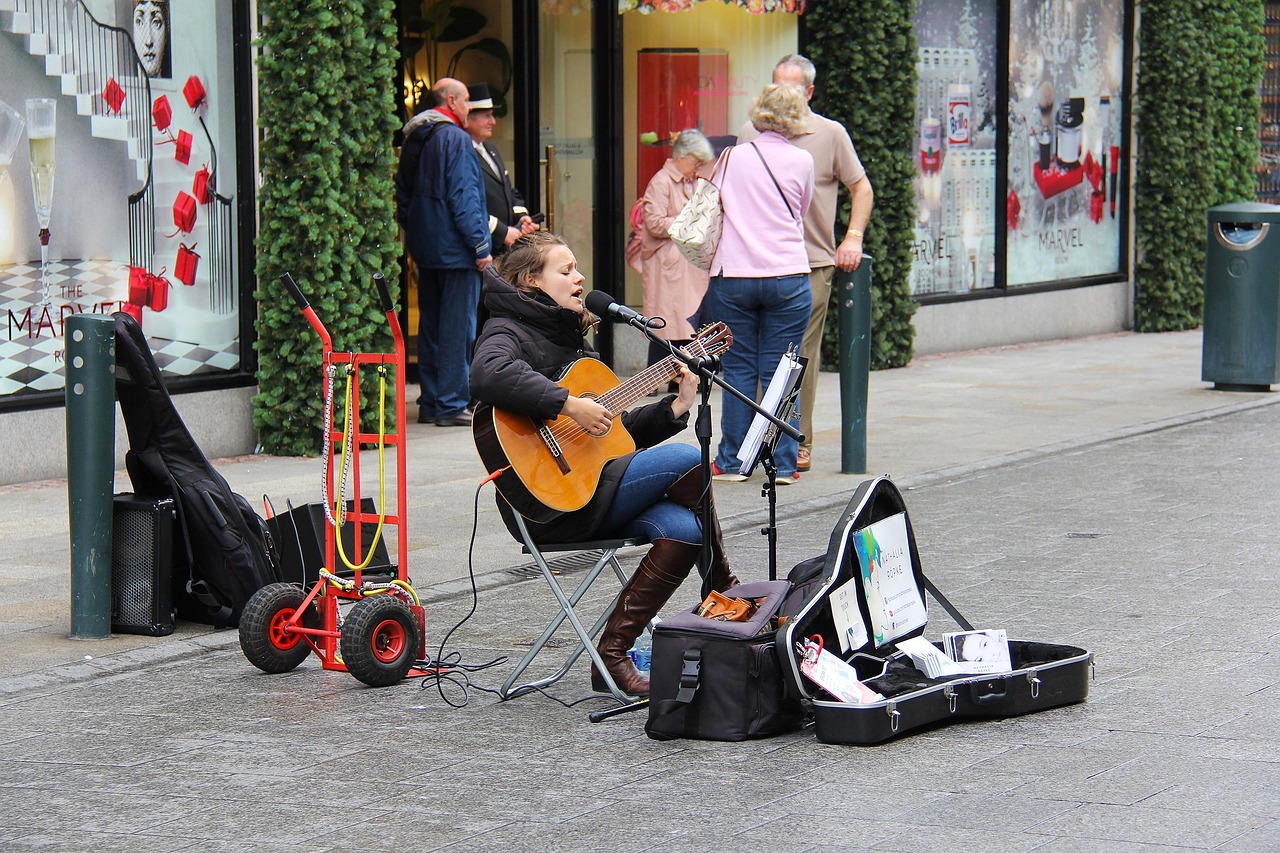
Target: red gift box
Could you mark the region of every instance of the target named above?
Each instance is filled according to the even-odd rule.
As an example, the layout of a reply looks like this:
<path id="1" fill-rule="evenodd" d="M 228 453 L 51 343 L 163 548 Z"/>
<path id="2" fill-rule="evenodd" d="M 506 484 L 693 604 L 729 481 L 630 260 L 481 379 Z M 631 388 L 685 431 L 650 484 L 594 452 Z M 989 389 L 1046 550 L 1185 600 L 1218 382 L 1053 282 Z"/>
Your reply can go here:
<path id="1" fill-rule="evenodd" d="M 204 103 L 206 99 L 206 91 L 203 85 L 197 76 L 193 75 L 188 78 L 183 88 L 183 93 L 187 102 L 192 109 L 196 109 Z"/>
<path id="2" fill-rule="evenodd" d="M 1006 216 L 1009 231 L 1016 231 L 1020 220 L 1021 206 L 1020 198 L 1015 190 L 1010 189 L 1008 194 L 1006 206 Z"/>
<path id="3" fill-rule="evenodd" d="M 121 311 L 130 315 L 141 325 L 142 323 L 142 306 L 129 303 L 124 303 L 120 308 Z"/>
<path id="4" fill-rule="evenodd" d="M 155 99 L 152 109 L 153 122 L 157 130 L 164 132 L 168 130 L 172 120 L 172 111 L 168 100 L 167 95 L 162 95 Z"/>
<path id="5" fill-rule="evenodd" d="M 175 266 L 175 277 L 181 281 L 187 286 L 193 286 L 200 256 L 194 251 L 195 245 L 189 247 L 184 244 L 180 243 Z"/>
<path id="6" fill-rule="evenodd" d="M 132 306 L 140 307 L 147 304 L 150 294 L 150 274 L 146 269 L 136 266 L 130 266 L 127 303 Z"/>
<path id="7" fill-rule="evenodd" d="M 168 292 L 171 285 L 169 281 L 161 275 L 150 276 L 150 283 L 148 307 L 157 312 L 163 311 L 167 308 L 168 300 Z"/>
<path id="8" fill-rule="evenodd" d="M 194 177 L 192 194 L 200 205 L 204 205 L 212 201 L 212 193 L 209 186 L 210 180 L 210 174 L 207 165 L 203 165 Z"/>
<path id="9" fill-rule="evenodd" d="M 181 232 L 190 233 L 194 228 L 196 217 L 196 201 L 192 196 L 180 190 L 173 205 L 174 223 Z"/>
<path id="10" fill-rule="evenodd" d="M 116 81 L 114 77 L 110 77 L 103 91 L 103 97 L 112 112 L 119 113 L 121 106 L 126 98 L 126 94 Z"/>
<path id="11" fill-rule="evenodd" d="M 184 164 L 189 164 L 193 140 L 192 134 L 184 130 L 180 130 L 175 143 L 175 160 Z"/>

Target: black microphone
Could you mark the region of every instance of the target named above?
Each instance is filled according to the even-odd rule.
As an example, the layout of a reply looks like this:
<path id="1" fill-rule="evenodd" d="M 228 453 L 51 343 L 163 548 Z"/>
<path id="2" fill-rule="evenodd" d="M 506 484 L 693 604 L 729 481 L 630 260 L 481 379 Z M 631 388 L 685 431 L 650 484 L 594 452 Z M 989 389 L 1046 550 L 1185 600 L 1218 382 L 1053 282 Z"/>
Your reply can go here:
<path id="1" fill-rule="evenodd" d="M 597 316 L 606 317 L 617 322 L 622 322 L 642 328 L 647 328 L 658 318 L 648 318 L 628 307 L 615 301 L 611 295 L 599 290 L 593 290 L 585 297 L 585 304 L 589 311 Z"/>

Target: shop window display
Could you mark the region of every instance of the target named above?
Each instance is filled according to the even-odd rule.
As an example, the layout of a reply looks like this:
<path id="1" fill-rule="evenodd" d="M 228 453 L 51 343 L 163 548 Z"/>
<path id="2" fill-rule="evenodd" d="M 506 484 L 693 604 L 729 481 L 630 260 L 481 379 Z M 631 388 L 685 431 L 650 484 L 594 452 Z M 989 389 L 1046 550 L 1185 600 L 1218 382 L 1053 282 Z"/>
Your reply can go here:
<path id="1" fill-rule="evenodd" d="M 912 291 L 917 295 L 964 292 L 995 286 L 996 158 L 995 57 L 997 38 L 994 2 L 967 0 L 923 0 L 917 5 L 916 32 L 919 47 L 918 70 L 916 187 L 917 215 L 913 237 Z"/>
<path id="2" fill-rule="evenodd" d="M 241 369 L 236 128 L 234 4 L 203 0 L 175 4 L 162 0 L 117 0 L 113 2 L 52 4 L 44 16 L 0 16 L 0 100 L 11 105 L 50 103 L 48 127 L 29 125 L 11 157 L 8 180 L 0 183 L 0 219 L 8 236 L 0 241 L 0 316 L 7 322 L 0 359 L 0 402 L 22 407 L 29 394 L 60 393 L 63 385 L 64 322 L 74 313 L 127 311 L 139 319 L 168 376 L 237 372 Z M 66 46 L 56 70 L 29 46 L 43 39 Z M 35 195 L 25 178 L 37 156 L 47 173 Z"/>
<path id="3" fill-rule="evenodd" d="M 1092 278 L 1122 273 L 1123 208 L 1120 175 L 1128 153 L 1123 143 L 1124 114 L 1127 107 L 1125 85 L 1124 5 L 1110 0 L 1022 0 L 1011 5 L 1009 41 L 1009 138 L 1007 213 L 1007 283 L 1013 285 Z"/>
<path id="4" fill-rule="evenodd" d="M 975 290 L 1088 279 L 1105 280 L 1122 274 L 1125 103 L 1125 3 L 1120 0 L 1019 0 L 1008 7 L 1008 67 L 996 69 L 1001 33 L 995 0 L 919 0 L 916 15 L 919 87 L 916 116 L 918 155 L 916 162 L 917 218 L 913 242 L 912 291 L 917 296 L 964 293 Z M 1007 154 L 1004 197 L 997 199 L 1000 153 Z M 997 74 L 1007 74 L 1007 103 L 997 103 Z M 997 238 L 998 228 L 1005 228 L 1003 259 Z M 1001 138 L 1001 110 L 1008 127 L 1007 137 Z"/>

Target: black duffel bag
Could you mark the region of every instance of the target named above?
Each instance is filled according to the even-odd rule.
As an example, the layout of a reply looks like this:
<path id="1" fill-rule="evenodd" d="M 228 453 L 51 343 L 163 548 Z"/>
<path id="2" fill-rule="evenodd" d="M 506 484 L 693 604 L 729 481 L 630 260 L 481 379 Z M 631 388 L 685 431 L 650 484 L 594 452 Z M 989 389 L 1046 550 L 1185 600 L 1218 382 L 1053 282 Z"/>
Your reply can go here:
<path id="1" fill-rule="evenodd" d="M 792 586 L 786 580 L 745 583 L 727 592 L 730 597 L 764 599 L 747 622 L 716 621 L 699 616 L 691 609 L 660 623 L 654 631 L 650 681 L 649 717 L 645 729 L 650 738 L 661 740 L 680 738 L 734 741 L 770 736 L 798 728 L 804 713 L 795 691 L 787 690 L 775 647 L 776 631 L 762 631 L 778 611 Z"/>

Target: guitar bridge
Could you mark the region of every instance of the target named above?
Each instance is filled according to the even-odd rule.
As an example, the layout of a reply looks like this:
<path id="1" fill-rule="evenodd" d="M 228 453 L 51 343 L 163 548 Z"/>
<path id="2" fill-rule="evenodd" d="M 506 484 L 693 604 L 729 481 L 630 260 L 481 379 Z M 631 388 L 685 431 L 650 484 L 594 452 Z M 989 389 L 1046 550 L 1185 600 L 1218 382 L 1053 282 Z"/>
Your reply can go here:
<path id="1" fill-rule="evenodd" d="M 547 424 L 543 423 L 538 428 L 539 435 L 550 452 L 555 461 L 561 473 L 567 475 L 571 470 L 564 456 L 563 451 L 554 435 Z"/>

